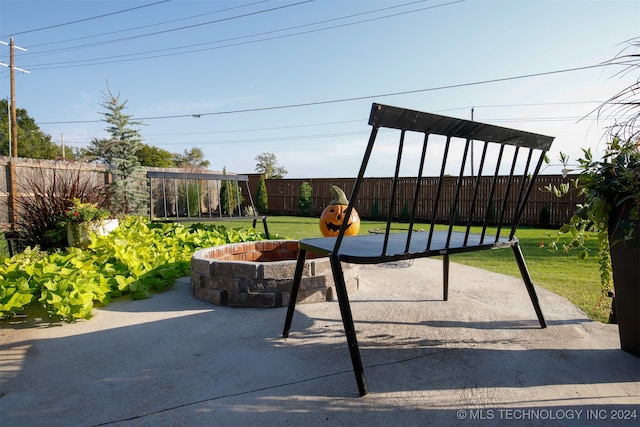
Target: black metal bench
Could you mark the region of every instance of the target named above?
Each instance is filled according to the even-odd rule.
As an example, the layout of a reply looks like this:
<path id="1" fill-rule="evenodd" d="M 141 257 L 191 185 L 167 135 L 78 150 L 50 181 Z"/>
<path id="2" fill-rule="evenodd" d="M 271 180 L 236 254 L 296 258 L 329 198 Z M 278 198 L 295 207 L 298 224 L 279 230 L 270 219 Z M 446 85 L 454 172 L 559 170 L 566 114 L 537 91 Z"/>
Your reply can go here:
<path id="1" fill-rule="evenodd" d="M 553 141 L 551 137 L 459 119 L 377 104 L 373 104 L 369 121 L 372 128 L 369 140 L 359 172 L 351 193 L 350 201 L 344 217 L 349 218 L 353 207 L 358 205 L 359 193 L 376 141 L 381 139 L 379 129 L 385 130 L 383 137 L 388 149 L 389 133 L 395 136 L 396 159 L 385 230 L 380 234 L 345 236 L 346 222 L 336 237 L 303 239 L 299 241 L 299 253 L 283 333 L 284 338 L 289 335 L 298 292 L 308 252 L 330 257 L 341 315 L 360 395 L 367 394 L 364 372 L 342 269 L 341 262 L 361 264 L 374 264 L 407 260 L 425 257 L 442 256 L 444 273 L 444 300 L 448 299 L 449 254 L 511 247 L 541 327 L 545 328 L 546 324 L 515 232 L 545 155 Z M 397 202 L 400 189 L 408 181 L 412 182 L 412 203 L 401 208 L 410 214 L 407 232 L 394 232 L 391 225 L 398 210 Z M 422 232 L 415 232 L 417 206 L 426 203 L 431 204 L 432 216 L 430 226 Z M 426 189 L 424 173 L 434 159 L 438 163 L 439 177 L 435 188 Z M 402 161 L 413 161 L 418 170 L 413 179 L 401 178 Z M 457 177 L 453 194 L 443 195 L 441 183 L 449 174 Z M 434 219 L 442 209 L 450 211 L 448 224 L 436 226 Z M 481 156 L 474 160 L 476 150 Z"/>
<path id="2" fill-rule="evenodd" d="M 249 187 L 249 177 L 245 175 L 196 172 L 147 171 L 147 177 L 149 181 L 149 197 L 150 219 L 154 221 L 175 222 L 218 221 L 252 220 L 255 229 L 258 219 L 262 221 L 266 237 L 269 238 L 267 222 L 267 216 L 259 214 L 256 210 Z M 243 210 L 241 201 L 243 197 L 242 183 L 249 201 Z M 226 195 L 221 194 L 222 182 L 226 182 Z M 235 204 L 224 203 L 225 195 L 227 201 L 235 199 Z"/>

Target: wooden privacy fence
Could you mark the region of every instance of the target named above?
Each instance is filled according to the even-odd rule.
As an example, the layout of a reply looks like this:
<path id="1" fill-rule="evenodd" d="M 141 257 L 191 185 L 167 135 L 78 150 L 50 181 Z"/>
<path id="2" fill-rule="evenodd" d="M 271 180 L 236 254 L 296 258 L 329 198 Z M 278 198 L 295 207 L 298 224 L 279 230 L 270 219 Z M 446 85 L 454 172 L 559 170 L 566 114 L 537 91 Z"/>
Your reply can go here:
<path id="1" fill-rule="evenodd" d="M 47 187 L 55 177 L 58 181 L 72 182 L 77 179 L 81 182 L 89 183 L 96 186 L 100 186 L 110 182 L 110 176 L 105 166 L 95 164 L 60 160 L 49 160 L 18 158 L 0 157 L 0 228 L 4 230 L 11 229 L 19 209 L 17 200 L 22 197 L 36 197 L 33 193 L 33 184 L 43 188 Z"/>
<path id="2" fill-rule="evenodd" d="M 34 185 L 43 188 L 52 189 L 53 180 L 64 181 L 76 181 L 81 185 L 88 183 L 96 187 L 111 183 L 111 175 L 106 165 L 64 160 L 48 160 L 0 157 L 0 229 L 5 230 L 13 229 L 20 205 L 16 201 L 21 198 L 36 197 L 32 190 Z M 149 167 L 132 177 L 139 185 L 146 189 L 148 195 L 149 183 L 146 173 L 186 173 L 186 169 L 178 168 L 155 168 Z M 143 212 L 148 215 L 148 209 Z"/>
<path id="3" fill-rule="evenodd" d="M 311 179 L 265 179 L 268 197 L 269 214 L 290 215 L 299 214 L 298 202 L 301 183 L 306 182 L 312 187 L 312 198 L 311 215 L 318 216 L 332 199 L 330 187 L 337 184 L 349 196 L 355 181 L 353 178 L 315 178 Z M 583 203 L 583 198 L 572 192 L 561 198 L 541 189 L 545 186 L 551 184 L 557 185 L 567 182 L 570 177 L 564 178 L 560 175 L 540 175 L 535 184 L 535 189 L 530 196 L 521 220 L 521 225 L 534 226 L 558 226 L 567 222 L 575 210 L 578 203 Z M 392 178 L 371 177 L 364 180 L 360 191 L 359 204 L 355 207 L 361 217 L 368 219 L 381 219 L 386 217 L 388 210 L 388 202 L 391 190 Z M 431 205 L 435 198 L 438 181 L 437 177 L 425 177 L 421 186 L 421 202 L 418 207 L 417 218 L 422 221 L 431 221 Z M 456 177 L 444 177 L 444 179 L 436 221 L 449 221 L 449 208 L 453 202 Z M 408 218 L 408 212 L 403 212 L 403 207 L 408 204 L 413 196 L 412 190 L 415 178 L 406 177 L 399 180 L 398 195 L 407 203 L 399 203 L 394 209 L 393 216 L 400 220 Z M 464 221 L 472 200 L 472 194 L 461 194 L 458 202 L 456 217 Z M 481 177 L 479 202 L 487 202 L 492 176 Z M 250 190 L 255 194 L 260 175 L 250 175 Z M 503 199 L 495 199 L 489 206 L 488 210 L 501 208 Z M 498 186 L 506 186 L 506 177 L 498 177 Z M 512 186 L 516 189 L 523 177 L 516 177 L 518 181 Z M 507 209 L 513 209 L 514 205 L 507 203 Z M 472 188 L 463 184 L 463 193 L 465 187 Z M 470 176 L 463 179 L 475 179 Z"/>
<path id="4" fill-rule="evenodd" d="M 0 227 L 8 230 L 11 226 L 11 176 L 15 177 L 15 185 L 17 196 L 26 196 L 27 181 L 36 177 L 50 176 L 54 170 L 58 171 L 79 172 L 88 179 L 98 182 L 110 182 L 110 176 L 105 166 L 76 162 L 0 157 Z M 311 178 L 309 179 L 269 179 L 265 181 L 269 200 L 269 210 L 258 214 L 294 215 L 299 214 L 298 202 L 301 183 L 308 182 L 312 188 L 312 198 L 311 215 L 319 216 L 331 199 L 330 186 L 337 185 L 349 195 L 355 180 L 351 178 Z M 540 175 L 535 185 L 536 189 L 531 194 L 522 218 L 522 225 L 534 226 L 541 225 L 558 226 L 568 221 L 579 203 L 583 203 L 583 199 L 572 192 L 560 199 L 549 193 L 537 189 L 550 184 L 558 185 L 569 180 L 559 175 Z M 367 178 L 363 184 L 361 202 L 356 208 L 363 218 L 374 219 L 383 218 L 387 212 L 387 202 L 392 182 L 391 178 L 374 178 Z M 420 207 L 419 220 L 430 220 L 429 204 L 432 199 L 437 178 L 423 178 L 423 203 Z M 448 214 L 446 201 L 452 201 L 451 188 L 455 178 L 445 176 L 442 201 L 437 220 L 444 220 Z M 251 206 L 249 195 L 255 197 L 259 180 L 259 174 L 248 175 L 250 192 L 243 192 L 244 202 L 241 207 Z M 399 190 L 404 198 L 409 197 L 407 188 L 412 181 L 409 177 L 401 179 Z M 464 195 L 458 208 L 458 213 L 462 218 L 465 214 Z M 152 171 L 185 172 L 180 169 L 148 168 Z M 395 210 L 394 215 L 399 219 L 403 218 L 402 203 Z M 499 201 L 494 201 L 494 206 L 500 206 Z M 488 181 L 490 177 L 482 177 Z"/>

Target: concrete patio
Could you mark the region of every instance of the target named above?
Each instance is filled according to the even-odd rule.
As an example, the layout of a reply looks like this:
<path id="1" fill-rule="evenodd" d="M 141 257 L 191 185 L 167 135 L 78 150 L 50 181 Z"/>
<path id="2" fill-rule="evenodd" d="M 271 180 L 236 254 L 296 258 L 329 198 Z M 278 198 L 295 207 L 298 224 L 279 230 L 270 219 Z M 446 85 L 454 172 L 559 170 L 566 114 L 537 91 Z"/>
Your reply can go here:
<path id="1" fill-rule="evenodd" d="M 193 298 L 188 279 L 180 279 L 172 290 L 142 301 L 118 300 L 96 312 L 93 319 L 72 324 L 51 324 L 45 319 L 0 320 L 0 426 L 129 426 L 438 425 L 498 424 L 543 425 L 637 425 L 640 414 L 640 359 L 620 350 L 617 326 L 594 322 L 564 298 L 538 287 L 539 299 L 549 327 L 541 330 L 524 286 L 520 280 L 452 263 L 449 302 L 442 302 L 441 269 L 439 260 L 422 259 L 409 268 L 363 267 L 359 290 L 350 296 L 370 394 L 359 398 L 336 301 L 298 305 L 289 339 L 280 337 L 287 308 L 264 309 L 219 307 Z"/>

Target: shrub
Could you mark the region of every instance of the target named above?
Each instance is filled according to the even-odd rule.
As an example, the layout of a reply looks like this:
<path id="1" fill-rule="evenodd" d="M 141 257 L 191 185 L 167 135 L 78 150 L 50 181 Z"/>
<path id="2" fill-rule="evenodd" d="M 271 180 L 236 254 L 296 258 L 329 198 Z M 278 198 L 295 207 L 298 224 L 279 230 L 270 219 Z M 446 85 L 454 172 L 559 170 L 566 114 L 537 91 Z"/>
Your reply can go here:
<path id="1" fill-rule="evenodd" d="M 179 185 L 178 190 L 178 205 L 180 214 L 184 216 L 196 216 L 200 213 L 202 196 L 204 193 L 202 181 L 194 180 L 185 180 L 184 185 Z"/>
<path id="2" fill-rule="evenodd" d="M 408 222 L 410 219 L 410 213 L 407 201 L 404 201 L 400 215 L 400 221 L 404 222 Z"/>
<path id="3" fill-rule="evenodd" d="M 237 181 L 233 180 L 228 181 L 224 180 L 221 182 L 219 199 L 220 209 L 223 215 L 233 215 L 239 205 L 241 205 L 244 199 L 241 193 L 241 189 Z M 226 168 L 223 168 L 223 174 L 226 174 Z"/>
<path id="4" fill-rule="evenodd" d="M 86 203 L 75 197 L 67 210 L 65 210 L 61 222 L 70 223 L 79 223 L 97 221 L 106 219 L 110 216 L 110 212 L 106 209 L 101 208 L 93 203 Z"/>
<path id="5" fill-rule="evenodd" d="M 39 169 L 32 175 L 26 178 L 20 190 L 17 200 L 18 210 L 16 223 L 20 232 L 20 238 L 29 246 L 38 246 L 44 250 L 65 247 L 66 243 L 65 213 L 73 204 L 74 199 L 87 203 L 92 203 L 100 207 L 104 205 L 106 201 L 105 187 L 103 182 L 97 182 L 91 179 L 78 168 L 66 170 L 53 168 L 48 176 L 43 169 Z"/>
<path id="6" fill-rule="evenodd" d="M 538 226 L 541 228 L 550 228 L 551 222 L 551 215 L 549 206 L 544 206 L 541 210 L 539 216 L 539 222 Z"/>
<path id="7" fill-rule="evenodd" d="M 298 201 L 298 206 L 302 215 L 311 215 L 312 195 L 312 189 L 311 185 L 307 182 L 301 182 L 300 189 Z"/>
<path id="8" fill-rule="evenodd" d="M 374 196 L 374 198 L 371 211 L 371 215 L 372 219 L 376 219 L 380 218 L 379 205 L 379 200 L 377 192 Z"/>
<path id="9" fill-rule="evenodd" d="M 256 199 L 256 208 L 258 212 L 265 214 L 268 212 L 268 197 L 266 185 L 264 175 L 261 175 L 260 178 L 257 190 Z"/>

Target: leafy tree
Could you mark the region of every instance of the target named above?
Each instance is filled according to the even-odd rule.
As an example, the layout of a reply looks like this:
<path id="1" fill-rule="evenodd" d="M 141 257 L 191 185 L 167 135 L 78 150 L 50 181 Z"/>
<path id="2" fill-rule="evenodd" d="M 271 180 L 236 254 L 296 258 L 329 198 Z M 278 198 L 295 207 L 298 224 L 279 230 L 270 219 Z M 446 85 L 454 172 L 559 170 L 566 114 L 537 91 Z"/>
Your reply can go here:
<path id="1" fill-rule="evenodd" d="M 51 140 L 51 136 L 42 132 L 36 123 L 34 119 L 30 117 L 25 109 L 17 108 L 16 110 L 18 142 L 17 151 L 18 157 L 41 159 L 54 159 L 62 156 L 62 151 L 61 146 L 57 145 Z M 10 138 L 9 123 L 8 100 L 0 100 L 0 155 L 9 156 L 10 149 L 9 144 Z"/>
<path id="2" fill-rule="evenodd" d="M 89 162 L 93 161 L 104 162 L 103 154 L 106 149 L 105 147 L 110 140 L 109 138 L 103 139 L 93 138 L 89 143 L 86 148 L 80 148 L 80 157 L 84 160 Z"/>
<path id="3" fill-rule="evenodd" d="M 143 144 L 137 154 L 138 159 L 142 166 L 167 168 L 176 167 L 175 160 L 176 155 L 166 150 L 153 146 Z"/>
<path id="4" fill-rule="evenodd" d="M 110 139 L 93 140 L 92 145 L 99 159 L 107 164 L 112 174 L 113 181 L 110 187 L 110 201 L 113 212 L 128 214 L 143 214 L 146 209 L 146 190 L 143 172 L 137 154 L 142 147 L 142 137 L 138 129 L 132 127 L 142 125 L 142 121 L 132 121 L 132 116 L 124 113 L 127 101 L 120 102 L 120 94 L 114 95 L 107 84 L 107 92 L 103 94 L 104 103 L 98 104 L 106 110 L 102 114 L 107 125 L 105 129 L 110 135 Z"/>
<path id="5" fill-rule="evenodd" d="M 298 204 L 300 211 L 303 215 L 310 215 L 310 210 L 312 203 L 312 188 L 310 184 L 306 181 L 301 184 L 299 193 Z"/>
<path id="6" fill-rule="evenodd" d="M 258 162 L 255 168 L 255 171 L 265 176 L 266 179 L 281 179 L 289 172 L 283 167 L 278 165 L 276 154 L 263 152 L 261 155 L 256 156 L 255 160 Z"/>
<path id="7" fill-rule="evenodd" d="M 185 149 L 183 153 L 174 155 L 174 162 L 176 167 L 185 168 L 190 168 L 205 169 L 209 167 L 210 163 L 207 159 L 206 161 L 203 151 L 199 148 L 195 147 L 190 149 Z"/>
<path id="8" fill-rule="evenodd" d="M 264 175 L 261 175 L 258 186 L 256 196 L 256 208 L 259 213 L 266 214 L 268 210 L 268 197 L 266 185 Z"/>

